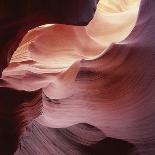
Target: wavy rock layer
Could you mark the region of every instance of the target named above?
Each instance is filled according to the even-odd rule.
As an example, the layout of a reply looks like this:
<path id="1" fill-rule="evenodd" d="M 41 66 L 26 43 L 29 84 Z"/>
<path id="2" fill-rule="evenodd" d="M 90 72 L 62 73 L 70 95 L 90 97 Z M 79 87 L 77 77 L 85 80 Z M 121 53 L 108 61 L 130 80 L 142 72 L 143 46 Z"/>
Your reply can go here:
<path id="1" fill-rule="evenodd" d="M 115 140 L 111 138 L 106 138 L 105 140 L 105 135 L 99 130 L 87 124 L 80 124 L 72 126 L 68 128 L 54 129 L 56 128 L 48 128 L 41 126 L 36 122 L 35 121 L 27 127 L 27 129 L 29 133 L 25 135 L 21 138 L 21 141 L 20 146 L 15 155 L 26 155 L 31 154 L 33 155 L 38 154 L 42 155 L 44 154 L 51 155 L 49 154 L 75 155 L 73 154 L 82 155 L 96 155 L 101 154 L 120 155 L 120 154 L 124 155 L 130 152 L 134 152 L 135 151 L 133 145 L 130 144 L 124 141 L 116 140 Z"/>
<path id="2" fill-rule="evenodd" d="M 101 152 L 94 152 L 99 150 L 100 142 L 107 137 L 123 140 L 130 143 L 131 148 L 124 154 L 131 153 L 132 144 L 135 146 L 137 151 L 132 153 L 133 155 L 137 152 L 141 155 L 155 155 L 155 133 L 154 135 L 155 127 L 155 108 L 154 104 L 155 100 L 155 52 L 154 48 L 155 44 L 155 39 L 154 35 L 155 29 L 155 12 L 154 14 L 155 1 L 151 0 L 141 0 L 139 9 L 139 2 L 131 0 L 127 1 L 123 0 L 118 1 L 112 0 L 100 1 L 98 9 L 92 21 L 85 27 L 80 27 L 68 25 L 60 25 L 58 24 L 42 26 L 29 31 L 23 39 L 18 48 L 14 53 L 11 59 L 9 66 L 3 71 L 0 83 L 1 87 L 7 87 L 21 91 L 33 92 L 42 89 L 38 95 L 42 97 L 41 107 L 42 114 L 38 116 L 28 129 L 27 134 L 37 138 L 28 138 L 24 135 L 21 139 L 21 146 L 16 153 L 21 154 L 52 154 L 101 154 Z M 97 127 L 96 128 L 90 127 L 86 129 L 87 124 Z M 80 123 L 87 123 L 81 127 Z M 65 129 L 53 129 L 55 128 L 67 128 Z M 38 109 L 30 107 L 32 110 Z M 67 137 L 69 132 L 69 142 Z M 54 143 L 55 142 L 59 143 L 59 145 Z M 95 150 L 96 146 L 99 149 Z"/>
<path id="3" fill-rule="evenodd" d="M 45 24 L 56 23 L 76 25 L 87 25 L 93 17 L 96 9 L 96 5 L 98 2 L 98 0 L 75 0 L 77 1 L 68 0 L 66 3 L 66 0 L 46 0 L 43 4 L 42 0 L 34 1 L 28 0 L 18 1 L 2 0 L 0 3 L 0 24 L 1 22 L 0 29 L 0 55 L 1 53 L 0 62 L 0 74 L 2 71 L 8 64 L 14 51 L 15 51 L 24 35 L 28 32 L 27 31 L 38 26 Z"/>
<path id="4" fill-rule="evenodd" d="M 5 155 L 9 155 L 14 154 L 12 153 L 16 151 L 19 141 L 20 137 L 25 131 L 25 126 L 29 124 L 32 120 L 41 114 L 41 106 L 42 108 L 41 100 L 41 96 L 39 92 L 39 90 L 35 92 L 31 92 L 19 91 L 13 89 L 7 88 L 0 88 L 0 97 L 1 101 L 0 108 L 0 120 L 1 124 L 0 129 L 0 154 Z"/>

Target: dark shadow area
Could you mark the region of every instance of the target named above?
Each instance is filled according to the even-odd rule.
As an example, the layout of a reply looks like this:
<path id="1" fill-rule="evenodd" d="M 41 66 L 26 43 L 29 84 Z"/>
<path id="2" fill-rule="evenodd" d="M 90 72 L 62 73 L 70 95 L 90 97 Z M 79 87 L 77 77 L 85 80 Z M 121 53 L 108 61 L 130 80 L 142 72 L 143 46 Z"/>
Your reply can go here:
<path id="1" fill-rule="evenodd" d="M 132 144 L 127 142 L 127 141 L 111 138 L 109 137 L 105 139 L 92 146 L 92 148 L 96 155 L 130 155 L 128 154 L 133 155 L 138 155 L 138 153 L 135 154 L 135 146 Z"/>
<path id="2" fill-rule="evenodd" d="M 0 88 L 0 155 L 12 155 L 16 150 L 18 145 L 19 139 L 21 135 L 24 131 L 24 127 L 34 118 L 40 114 L 41 104 L 39 104 L 39 98 L 35 102 L 34 99 L 38 93 L 38 91 L 34 92 L 18 91 L 13 89 L 7 88 Z"/>

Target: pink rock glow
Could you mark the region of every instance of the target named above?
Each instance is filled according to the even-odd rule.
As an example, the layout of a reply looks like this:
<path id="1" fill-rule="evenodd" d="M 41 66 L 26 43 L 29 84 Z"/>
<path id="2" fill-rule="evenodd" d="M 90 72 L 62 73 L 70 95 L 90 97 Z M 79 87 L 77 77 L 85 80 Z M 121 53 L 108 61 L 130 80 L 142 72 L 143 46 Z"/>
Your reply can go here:
<path id="1" fill-rule="evenodd" d="M 124 140 L 132 144 L 136 147 L 136 151 L 141 155 L 155 155 L 155 49 L 155 13 L 154 9 L 155 5 L 155 0 L 121 0 L 117 1 L 113 0 L 100 0 L 95 16 L 87 26 L 77 26 L 61 24 L 55 24 L 39 26 L 27 32 L 12 57 L 9 64 L 3 71 L 0 83 L 0 87 L 12 88 L 19 92 L 24 91 L 31 93 L 35 93 L 30 101 L 24 103 L 19 106 L 17 112 L 23 111 L 23 116 L 30 125 L 24 129 L 23 135 L 19 143 L 21 146 L 16 151 L 15 155 L 33 155 L 37 154 L 42 155 L 75 155 L 88 155 L 89 151 L 84 150 L 79 146 L 69 142 L 66 137 L 78 144 L 86 146 L 91 146 L 108 137 Z M 91 131 L 79 123 L 85 123 L 90 125 Z"/>

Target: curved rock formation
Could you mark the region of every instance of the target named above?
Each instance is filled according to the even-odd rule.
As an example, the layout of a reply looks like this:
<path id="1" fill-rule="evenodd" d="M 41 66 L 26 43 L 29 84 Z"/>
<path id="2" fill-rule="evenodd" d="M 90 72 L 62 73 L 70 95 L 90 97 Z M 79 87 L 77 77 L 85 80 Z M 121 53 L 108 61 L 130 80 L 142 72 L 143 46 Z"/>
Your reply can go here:
<path id="1" fill-rule="evenodd" d="M 155 100 L 155 52 L 154 48 L 155 44 L 154 34 L 155 28 L 155 12 L 154 14 L 155 1 L 151 0 L 143 0 L 139 1 L 133 0 L 118 0 L 120 1 L 111 0 L 99 1 L 98 8 L 92 21 L 86 26 L 77 26 L 61 24 L 44 25 L 31 30 L 25 35 L 12 57 L 8 66 L 3 70 L 0 85 L 1 89 L 10 89 L 16 92 L 37 93 L 27 102 L 26 106 L 22 108 L 15 106 L 19 111 L 23 108 L 24 119 L 32 115 L 31 120 L 35 119 L 25 133 L 21 139 L 20 146 L 16 152 L 18 155 L 23 154 L 74 154 L 100 154 L 104 153 L 112 155 L 112 152 L 108 153 L 101 149 L 100 145 L 106 147 L 105 142 L 107 136 L 115 139 L 121 139 L 128 146 L 123 154 L 155 155 L 155 122 L 155 108 L 154 104 Z M 36 99 L 39 103 L 34 103 L 32 98 Z M 32 110 L 32 114 L 27 111 Z M 29 138 L 30 135 L 35 138 Z M 35 115 L 33 116 L 33 110 Z"/>
<path id="2" fill-rule="evenodd" d="M 1 53 L 0 62 L 0 73 L 8 64 L 14 51 L 15 51 L 24 35 L 28 32 L 27 31 L 38 26 L 45 24 L 56 23 L 76 25 L 87 25 L 89 22 L 93 17 L 96 9 L 96 5 L 98 2 L 98 0 L 84 0 L 86 1 L 81 0 L 71 1 L 73 0 L 68 0 L 67 2 L 64 0 L 47 0 L 43 2 L 42 0 L 34 1 L 28 0 L 18 1 L 2 0 L 0 3 L 0 24 L 1 22 L 0 31 L 0 55 Z"/>

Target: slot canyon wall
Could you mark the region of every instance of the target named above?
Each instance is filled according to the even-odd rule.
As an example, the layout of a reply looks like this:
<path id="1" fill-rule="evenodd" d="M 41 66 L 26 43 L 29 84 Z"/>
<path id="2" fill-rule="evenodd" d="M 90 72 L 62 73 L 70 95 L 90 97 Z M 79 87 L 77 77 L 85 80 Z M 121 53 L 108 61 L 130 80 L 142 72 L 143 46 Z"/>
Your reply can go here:
<path id="1" fill-rule="evenodd" d="M 155 14 L 154 10 L 155 4 L 155 0 L 93 0 L 59 1 L 54 0 L 42 2 L 43 1 L 24 1 L 20 2 L 0 1 L 0 68 L 1 72 L 0 85 L 0 154 L 5 155 L 52 155 L 99 155 L 103 154 L 110 155 L 155 155 L 155 59 Z"/>

